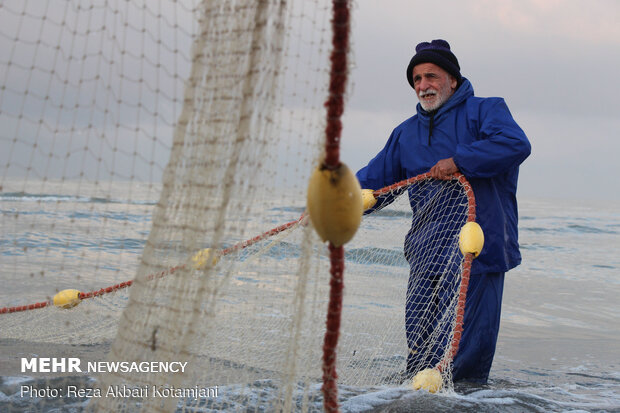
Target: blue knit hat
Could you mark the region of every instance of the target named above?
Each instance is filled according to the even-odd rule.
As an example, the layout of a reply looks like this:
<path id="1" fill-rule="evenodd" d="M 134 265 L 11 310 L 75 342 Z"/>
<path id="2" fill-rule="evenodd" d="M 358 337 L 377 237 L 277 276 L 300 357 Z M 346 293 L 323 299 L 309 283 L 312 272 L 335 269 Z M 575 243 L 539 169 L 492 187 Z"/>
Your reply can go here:
<path id="1" fill-rule="evenodd" d="M 414 87 L 412 71 L 415 66 L 422 63 L 433 63 L 442 68 L 451 75 L 456 78 L 458 86 L 461 84 L 462 78 L 458 61 L 455 55 L 451 52 L 449 43 L 441 38 L 430 42 L 425 42 L 419 43 L 416 47 L 416 53 L 412 58 L 407 68 L 406 75 L 408 81 L 412 88 Z"/>

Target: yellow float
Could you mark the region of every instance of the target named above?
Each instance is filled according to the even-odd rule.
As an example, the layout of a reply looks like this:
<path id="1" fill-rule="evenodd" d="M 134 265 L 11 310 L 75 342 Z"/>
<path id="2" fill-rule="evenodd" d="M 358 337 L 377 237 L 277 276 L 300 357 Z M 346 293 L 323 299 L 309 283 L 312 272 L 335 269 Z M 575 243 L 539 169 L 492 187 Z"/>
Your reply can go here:
<path id="1" fill-rule="evenodd" d="M 417 373 L 414 377 L 411 384 L 414 390 L 418 390 L 421 389 L 426 390 L 431 393 L 435 393 L 440 390 L 441 390 L 443 381 L 441 374 L 437 369 L 432 369 L 428 368 L 430 369 L 425 369 Z"/>
<path id="2" fill-rule="evenodd" d="M 215 250 L 210 248 L 206 248 L 197 252 L 191 259 L 193 268 L 197 270 L 202 270 L 209 266 L 214 267 L 218 262 L 220 257 Z"/>
<path id="3" fill-rule="evenodd" d="M 80 295 L 80 291 L 73 289 L 67 289 L 59 292 L 53 297 L 53 304 L 57 307 L 66 309 L 74 307 L 78 305 L 81 301 Z"/>
<path id="4" fill-rule="evenodd" d="M 331 242 L 335 247 L 340 247 L 350 240 L 356 232 L 360 224 L 363 212 L 362 192 L 357 178 L 345 164 L 341 164 L 338 168 L 331 170 L 321 166 L 316 169 L 310 178 L 307 195 L 307 206 L 310 219 L 315 229 L 322 240 Z"/>
<path id="5" fill-rule="evenodd" d="M 484 244 L 484 235 L 480 225 L 475 222 L 471 221 L 466 223 L 462 228 L 459 235 L 459 246 L 462 253 L 464 256 L 468 253 L 472 253 L 476 258 L 480 253 Z"/>

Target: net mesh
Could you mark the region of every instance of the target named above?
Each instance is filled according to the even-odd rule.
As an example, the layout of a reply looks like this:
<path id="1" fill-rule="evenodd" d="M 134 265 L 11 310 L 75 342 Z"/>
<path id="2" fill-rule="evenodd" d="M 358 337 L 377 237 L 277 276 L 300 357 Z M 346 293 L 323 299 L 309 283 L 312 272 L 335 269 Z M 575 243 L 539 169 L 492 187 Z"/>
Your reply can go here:
<path id="1" fill-rule="evenodd" d="M 303 215 L 308 176 L 322 155 L 324 120 L 323 102 L 327 98 L 330 6 L 327 1 L 240 0 L 223 2 L 169 1 L 50 1 L 42 2 L 6 1 L 0 7 L 0 47 L 8 52 L 0 58 L 0 146 L 2 229 L 1 280 L 8 286 L 0 294 L 0 305 L 17 306 L 30 296 L 51 299 L 57 291 L 74 287 L 95 297 L 68 311 L 50 306 L 41 309 L 0 314 L 0 342 L 10 354 L 22 354 L 18 348 L 55 357 L 77 355 L 84 361 L 187 362 L 184 372 L 107 371 L 76 377 L 39 374 L 21 382 L 40 387 L 95 387 L 103 390 L 102 398 L 18 397 L 18 386 L 4 383 L 10 406 L 77 406 L 102 411 L 224 410 L 228 411 L 321 410 L 321 350 L 329 290 L 329 264 L 326 250 Z M 346 248 L 345 293 L 338 351 L 338 383 L 351 394 L 379 385 L 395 385 L 422 368 L 439 366 L 449 389 L 451 360 L 463 299 L 463 257 L 458 250 L 458 231 L 472 216 L 471 190 L 463 179 L 439 182 L 422 177 L 376 192 L 380 202 Z M 16 356 L 0 371 L 3 377 L 20 375 Z M 128 281 L 133 285 L 108 294 L 98 288 Z M 129 398 L 117 389 L 149 389 Z"/>

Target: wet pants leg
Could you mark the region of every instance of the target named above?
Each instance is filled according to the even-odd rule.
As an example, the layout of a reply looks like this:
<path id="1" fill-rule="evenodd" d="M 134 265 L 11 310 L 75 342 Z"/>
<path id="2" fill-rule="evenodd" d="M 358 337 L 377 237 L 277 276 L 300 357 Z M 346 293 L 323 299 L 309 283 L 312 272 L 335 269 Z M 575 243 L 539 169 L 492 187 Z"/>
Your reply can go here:
<path id="1" fill-rule="evenodd" d="M 453 361 L 453 381 L 464 380 L 480 383 L 486 383 L 488 378 L 495 352 L 500 323 L 501 307 L 504 279 L 505 273 L 471 274 L 467 294 L 464 317 L 463 332 L 458 351 Z"/>

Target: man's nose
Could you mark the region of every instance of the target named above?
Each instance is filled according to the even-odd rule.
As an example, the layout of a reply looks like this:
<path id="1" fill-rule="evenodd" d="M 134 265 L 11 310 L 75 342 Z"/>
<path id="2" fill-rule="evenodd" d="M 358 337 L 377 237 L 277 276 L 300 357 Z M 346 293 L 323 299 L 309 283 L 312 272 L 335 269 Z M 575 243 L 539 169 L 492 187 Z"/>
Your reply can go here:
<path id="1" fill-rule="evenodd" d="M 426 79 L 423 77 L 420 79 L 419 86 L 420 91 L 425 91 L 429 88 L 430 84 L 427 79 Z"/>

